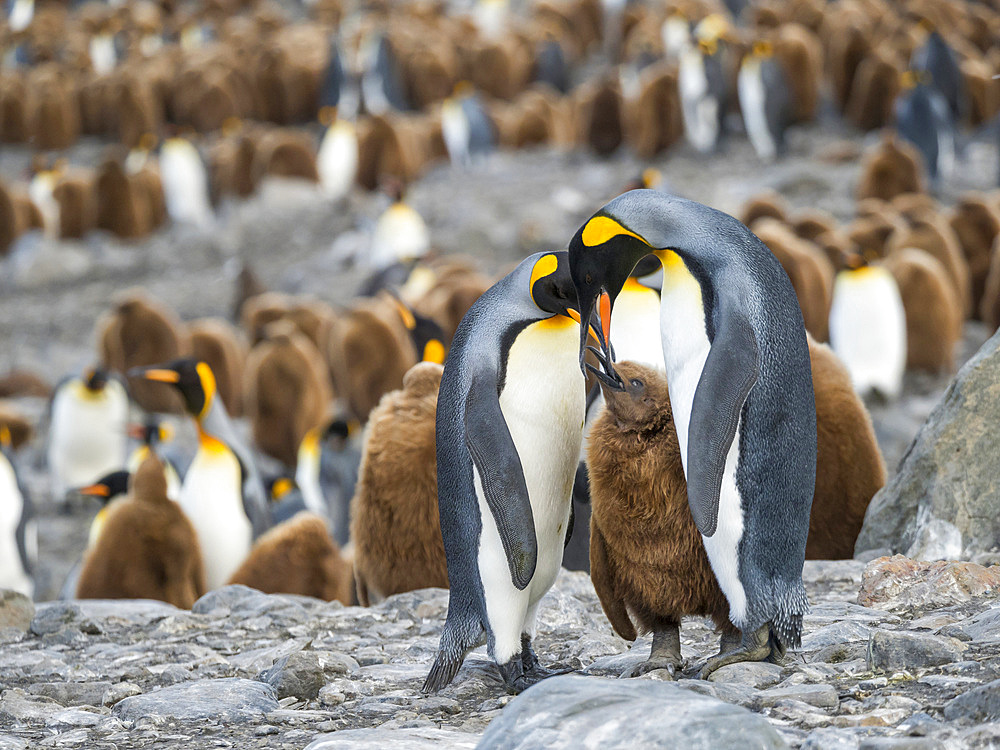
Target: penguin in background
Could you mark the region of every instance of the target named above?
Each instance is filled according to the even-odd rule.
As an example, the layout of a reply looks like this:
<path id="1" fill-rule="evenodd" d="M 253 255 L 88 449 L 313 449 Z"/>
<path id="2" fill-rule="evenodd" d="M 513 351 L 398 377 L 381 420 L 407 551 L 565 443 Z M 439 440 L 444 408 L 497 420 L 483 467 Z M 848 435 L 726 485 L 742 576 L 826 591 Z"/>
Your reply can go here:
<path id="1" fill-rule="evenodd" d="M 316 165 L 321 190 L 330 198 L 338 201 L 344 199 L 349 193 L 356 179 L 359 159 L 359 151 L 357 133 L 353 122 L 339 117 L 337 108 L 325 107 L 320 110 L 319 119 L 325 129 L 317 152 Z"/>
<path id="2" fill-rule="evenodd" d="M 855 390 L 863 396 L 874 390 L 887 399 L 895 399 L 900 394 L 907 357 L 907 337 L 905 313 L 898 285 L 890 272 L 880 265 L 869 265 L 861 255 L 853 254 L 847 259 L 848 267 L 838 272 L 834 285 L 829 328 L 831 348 L 847 368 Z"/>
<path id="3" fill-rule="evenodd" d="M 10 430 L 6 425 L 0 425 L 0 589 L 12 589 L 32 599 L 35 585 L 33 576 L 37 559 L 37 524 L 31 499 L 16 470 L 13 459 L 13 441 Z"/>
<path id="4" fill-rule="evenodd" d="M 129 396 L 121 380 L 103 369 L 90 369 L 81 376 L 70 376 L 56 386 L 50 402 L 47 459 L 54 497 L 59 503 L 65 498 L 67 490 L 89 484 L 98 477 L 120 468 L 125 463 L 127 446 L 127 423 L 129 411 Z"/>
<path id="5" fill-rule="evenodd" d="M 579 457 L 585 406 L 584 377 L 577 363 L 579 316 L 565 252 L 532 254 L 476 301 L 458 328 L 443 373 L 438 402 L 436 440 L 439 511 L 451 594 L 438 654 L 423 686 L 424 692 L 437 692 L 451 682 L 469 651 L 485 642 L 509 690 L 521 691 L 552 673 L 540 666 L 531 644 L 538 604 L 558 574 L 564 543 L 570 530 L 571 491 Z"/>
<path id="6" fill-rule="evenodd" d="M 400 65 L 389 39 L 384 33 L 376 33 L 363 41 L 361 52 L 362 58 L 361 95 L 365 112 L 372 115 L 383 115 L 391 110 L 406 111 L 411 109 L 405 95 Z"/>
<path id="7" fill-rule="evenodd" d="M 60 178 L 60 170 L 55 167 L 51 168 L 44 167 L 35 170 L 28 188 L 28 196 L 41 213 L 43 222 L 43 235 L 48 239 L 57 239 L 60 234 L 60 205 L 53 195 Z"/>
<path id="8" fill-rule="evenodd" d="M 265 486 L 268 496 L 269 519 L 272 527 L 289 520 L 300 512 L 310 510 L 306 503 L 304 494 L 293 477 L 279 475 L 265 479 Z M 325 514 L 321 514 L 325 519 Z"/>
<path id="9" fill-rule="evenodd" d="M 536 46 L 533 81 L 547 84 L 563 95 L 567 94 L 571 88 L 569 64 L 562 46 L 557 39 L 549 37 L 542 40 Z"/>
<path id="10" fill-rule="evenodd" d="M 456 86 L 453 95 L 444 100 L 441 111 L 441 120 L 442 134 L 451 164 L 467 167 L 476 161 L 484 159 L 495 150 L 497 143 L 497 132 L 485 109 L 482 99 L 475 91 L 470 83 L 461 80 Z"/>
<path id="11" fill-rule="evenodd" d="M 378 217 L 373 235 L 369 257 L 369 265 L 375 269 L 381 269 L 398 262 L 406 262 L 421 258 L 429 252 L 430 248 L 429 230 L 421 215 L 404 200 L 404 188 L 401 182 L 393 182 L 386 188 L 393 203 Z"/>
<path id="12" fill-rule="evenodd" d="M 724 23 L 721 19 L 710 22 L 715 16 L 710 16 L 700 23 L 696 31 L 698 43 L 685 49 L 680 56 L 678 82 L 685 133 L 688 140 L 699 152 L 709 153 L 715 150 L 722 135 L 728 96 L 728 88 L 725 75 L 723 41 L 721 37 Z"/>
<path id="13" fill-rule="evenodd" d="M 592 216 L 573 237 L 569 251 L 570 268 L 585 320 L 599 304 L 605 360 L 611 363 L 610 323 L 615 300 L 636 263 L 650 253 L 659 257 L 665 271 L 661 296 L 661 342 L 672 407 L 688 488 L 688 502 L 716 576 L 730 606 L 730 619 L 742 632 L 742 645 L 710 658 L 701 672 L 704 678 L 723 665 L 744 661 L 781 660 L 787 649 L 801 642 L 802 618 L 809 605 L 801 577 L 816 473 L 817 427 L 808 348 L 802 313 L 789 278 L 768 248 L 735 218 L 705 206 L 655 191 L 635 190 L 618 197 Z M 580 367 L 584 368 L 585 339 L 582 335 L 579 350 Z"/>
<path id="14" fill-rule="evenodd" d="M 125 469 L 120 469 L 102 476 L 95 483 L 82 487 L 76 488 L 75 492 L 81 496 L 95 498 L 100 502 L 101 508 L 92 520 L 88 534 L 88 549 L 95 545 L 100 535 L 107 517 L 107 513 L 114 503 L 124 499 L 127 495 L 129 482 L 133 472 Z"/>
<path id="15" fill-rule="evenodd" d="M 182 483 L 180 474 L 175 463 L 162 455 L 162 451 L 160 447 L 173 440 L 174 431 L 170 424 L 152 415 L 147 415 L 142 424 L 132 424 L 128 426 L 128 436 L 139 443 L 132 451 L 125 464 L 126 472 L 134 474 L 145 459 L 154 453 L 160 456 L 167 484 L 167 497 L 178 502 Z"/>
<path id="16" fill-rule="evenodd" d="M 738 74 L 737 83 L 740 106 L 748 136 L 758 156 L 765 161 L 772 161 L 785 151 L 785 132 L 792 119 L 794 111 L 790 83 L 779 61 L 774 55 L 773 44 L 765 41 L 757 41 L 753 46 L 751 53 L 744 57 Z"/>
<path id="17" fill-rule="evenodd" d="M 945 98 L 953 123 L 963 123 L 968 116 L 969 104 L 966 83 L 957 56 L 938 31 L 934 30 L 928 35 L 924 44 L 914 51 L 910 60 L 910 70 L 928 73 L 928 83 Z"/>
<path id="18" fill-rule="evenodd" d="M 35 5 L 34 0 L 9 0 L 6 4 L 7 18 L 7 28 L 10 33 L 17 34 L 28 29 L 34 17 Z"/>
<path id="19" fill-rule="evenodd" d="M 955 125 L 945 97 L 931 85 L 928 73 L 910 70 L 903 74 L 900 93 L 894 105 L 894 116 L 896 128 L 902 138 L 914 145 L 921 155 L 931 186 L 936 187 L 939 183 L 939 178 L 950 176 L 955 160 Z"/>
<path id="20" fill-rule="evenodd" d="M 435 321 L 414 311 L 394 294 L 390 294 L 390 298 L 396 309 L 401 321 L 408 332 L 419 360 L 439 364 L 444 363 L 446 355 L 444 344 L 445 336 L 442 327 Z"/>
<path id="21" fill-rule="evenodd" d="M 252 541 L 269 527 L 267 495 L 252 453 L 239 437 L 217 393 L 216 378 L 207 364 L 190 358 L 183 358 L 166 364 L 130 370 L 130 375 L 169 384 L 178 390 L 183 398 L 186 410 L 196 421 L 198 429 L 198 450 L 184 477 L 178 502 L 191 521 L 198 536 L 209 590 L 223 586 L 250 551 Z"/>
<path id="22" fill-rule="evenodd" d="M 330 519 L 332 537 L 342 549 L 347 545 L 350 537 L 350 505 L 358 479 L 361 453 L 354 439 L 360 431 L 360 423 L 339 416 L 323 427 L 315 428 L 307 432 L 299 447 L 294 480 L 300 489 L 306 509 Z"/>
<path id="23" fill-rule="evenodd" d="M 159 155 L 160 172 L 167 212 L 174 223 L 190 225 L 201 228 L 211 225 L 215 215 L 209 197 L 209 181 L 207 168 L 198 150 L 192 142 L 183 136 L 177 135 L 164 141 L 161 145 Z"/>

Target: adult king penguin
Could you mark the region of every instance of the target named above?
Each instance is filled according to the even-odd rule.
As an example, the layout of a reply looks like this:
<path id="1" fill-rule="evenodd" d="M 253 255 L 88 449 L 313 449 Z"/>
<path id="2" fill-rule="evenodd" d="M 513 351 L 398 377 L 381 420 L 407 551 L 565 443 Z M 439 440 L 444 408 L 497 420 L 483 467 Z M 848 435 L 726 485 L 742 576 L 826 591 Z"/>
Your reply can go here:
<path id="1" fill-rule="evenodd" d="M 17 474 L 11 456 L 13 445 L 9 429 L 4 425 L 0 425 L 0 589 L 12 589 L 32 598 L 34 592 L 34 566 L 37 559 L 37 527 L 30 498 Z"/>
<path id="2" fill-rule="evenodd" d="M 552 673 L 540 667 L 531 646 L 538 603 L 556 578 L 570 521 L 570 497 L 581 444 L 586 385 L 576 361 L 579 317 L 566 252 L 531 255 L 479 298 L 459 324 L 441 380 L 436 421 L 439 510 L 451 593 L 439 650 L 423 689 L 434 693 L 451 682 L 469 651 L 485 642 L 508 688 L 518 692 Z"/>
<path id="3" fill-rule="evenodd" d="M 570 242 L 569 263 L 585 320 L 599 300 L 606 358 L 610 359 L 609 328 L 614 301 L 636 263 L 649 253 L 659 257 L 665 270 L 661 295 L 661 344 L 693 518 L 699 530 L 714 572 L 730 606 L 730 619 L 743 633 L 741 647 L 712 657 L 701 672 L 704 677 L 727 663 L 781 658 L 786 649 L 800 644 L 803 614 L 809 606 L 801 578 L 815 478 L 817 433 L 809 354 L 801 311 L 789 279 L 767 247 L 736 219 L 706 206 L 651 190 L 634 190 L 614 199 L 584 224 Z M 580 367 L 586 339 L 581 337 Z"/>
<path id="4" fill-rule="evenodd" d="M 223 586 L 249 553 L 253 539 L 265 531 L 268 525 L 268 502 L 264 486 L 252 454 L 239 437 L 217 393 L 215 377 L 207 363 L 183 357 L 168 364 L 132 370 L 128 375 L 171 384 L 181 392 L 187 410 L 197 421 L 199 441 L 198 450 L 184 477 L 178 502 L 191 521 L 198 535 L 205 567 L 206 581 L 209 590 Z"/>

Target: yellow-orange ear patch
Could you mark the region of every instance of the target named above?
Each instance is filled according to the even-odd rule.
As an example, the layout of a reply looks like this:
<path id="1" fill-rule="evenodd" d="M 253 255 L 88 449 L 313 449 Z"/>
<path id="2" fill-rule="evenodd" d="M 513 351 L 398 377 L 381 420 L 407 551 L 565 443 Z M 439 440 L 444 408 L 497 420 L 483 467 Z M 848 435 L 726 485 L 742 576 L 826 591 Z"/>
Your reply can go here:
<path id="1" fill-rule="evenodd" d="M 208 409 L 216 392 L 217 388 L 216 380 L 213 372 L 208 364 L 204 362 L 198 362 L 196 368 L 205 396 L 204 406 L 199 416 L 204 416 Z"/>
<path id="2" fill-rule="evenodd" d="M 445 352 L 443 344 L 438 339 L 431 339 L 425 345 L 422 358 L 424 362 L 430 362 L 438 364 L 443 364 L 445 359 Z"/>
<path id="3" fill-rule="evenodd" d="M 633 237 L 648 245 L 650 244 L 641 236 L 624 227 L 614 219 L 604 216 L 595 216 L 587 222 L 582 233 L 581 238 L 584 244 L 589 247 L 593 247 L 603 244 L 615 236 L 624 235 Z"/>

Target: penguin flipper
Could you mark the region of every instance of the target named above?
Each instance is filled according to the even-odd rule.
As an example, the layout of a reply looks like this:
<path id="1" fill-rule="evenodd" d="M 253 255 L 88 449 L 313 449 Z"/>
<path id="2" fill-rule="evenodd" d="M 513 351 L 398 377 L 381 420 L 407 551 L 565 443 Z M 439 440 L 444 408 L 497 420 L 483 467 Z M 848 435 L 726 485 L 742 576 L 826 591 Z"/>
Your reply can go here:
<path id="1" fill-rule="evenodd" d="M 633 641 L 637 638 L 637 632 L 629 616 L 623 600 L 616 593 L 607 554 L 606 544 L 602 533 L 596 523 L 591 524 L 590 546 L 591 578 L 603 609 L 617 634 L 626 640 Z"/>
<path id="2" fill-rule="evenodd" d="M 751 324 L 743 315 L 724 316 L 714 338 L 694 395 L 688 436 L 687 477 L 689 507 L 698 530 L 703 536 L 711 537 L 717 528 L 721 486 L 728 454 L 736 432 L 744 403 L 759 374 L 759 351 Z"/>
<path id="3" fill-rule="evenodd" d="M 474 377 L 465 404 L 465 431 L 467 447 L 478 472 L 485 498 L 494 518 L 508 562 L 513 583 L 518 590 L 522 590 L 531 582 L 537 562 L 537 547 L 532 510 L 520 460 L 499 404 L 495 381 L 491 378 Z"/>

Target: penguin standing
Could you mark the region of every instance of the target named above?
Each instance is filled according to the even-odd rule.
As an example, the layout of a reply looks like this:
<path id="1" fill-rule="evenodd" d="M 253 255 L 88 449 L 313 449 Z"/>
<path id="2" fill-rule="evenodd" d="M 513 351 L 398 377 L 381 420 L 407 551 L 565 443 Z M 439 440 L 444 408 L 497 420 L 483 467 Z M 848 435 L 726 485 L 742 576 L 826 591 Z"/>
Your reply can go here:
<path id="1" fill-rule="evenodd" d="M 721 45 L 721 40 L 718 35 L 710 31 L 712 25 L 704 26 L 709 19 L 705 19 L 699 26 L 700 31 L 698 44 L 685 48 L 680 55 L 678 82 L 685 133 L 690 143 L 700 152 L 707 153 L 714 151 L 722 134 L 726 111 L 727 89 Z"/>
<path id="2" fill-rule="evenodd" d="M 800 644 L 803 615 L 809 605 L 801 578 L 816 471 L 816 415 L 804 321 L 790 280 L 768 248 L 736 219 L 703 205 L 650 190 L 635 190 L 610 202 L 582 226 L 570 243 L 570 267 L 585 319 L 599 301 L 607 361 L 611 360 L 609 328 L 614 301 L 636 263 L 650 253 L 660 258 L 664 268 L 661 307 L 662 345 L 671 403 L 688 486 L 689 505 L 714 571 L 730 606 L 730 619 L 743 633 L 742 646 L 709 659 L 703 677 L 724 665 L 738 661 L 780 659 L 787 648 Z M 582 368 L 585 339 L 579 345 Z"/>
<path id="3" fill-rule="evenodd" d="M 350 506 L 358 479 L 361 453 L 351 438 L 358 430 L 358 423 L 337 417 L 324 427 L 311 429 L 303 439 L 298 451 L 295 475 L 295 481 L 300 489 L 306 508 L 329 519 L 333 538 L 340 547 L 346 547 L 350 536 Z"/>
<path id="4" fill-rule="evenodd" d="M 160 172 L 167 211 L 172 221 L 176 223 L 190 224 L 197 227 L 205 227 L 211 224 L 214 215 L 209 196 L 209 182 L 207 169 L 196 147 L 188 139 L 178 136 L 166 140 L 161 147 L 159 157 Z"/>
<path id="5" fill-rule="evenodd" d="M 34 594 L 34 568 L 37 557 L 37 530 L 33 507 L 28 494 L 20 480 L 12 460 L 13 443 L 10 431 L 5 425 L 0 425 L 0 589 L 11 589 L 31 598 Z"/>
<path id="6" fill-rule="evenodd" d="M 102 475 L 121 468 L 126 459 L 129 400 L 125 387 L 120 380 L 101 369 L 92 369 L 82 376 L 67 378 L 55 388 L 50 405 L 49 438 L 47 456 L 54 497 L 61 501 L 69 489 L 89 484 Z"/>
<path id="7" fill-rule="evenodd" d="M 361 94 L 365 111 L 372 115 L 382 115 L 392 110 L 405 111 L 410 109 L 404 90 L 402 72 L 394 49 L 384 33 L 380 32 L 363 40 L 361 52 L 362 61 Z"/>
<path id="8" fill-rule="evenodd" d="M 320 111 L 320 122 L 326 127 L 317 153 L 316 164 L 321 189 L 330 199 L 339 200 L 347 196 L 356 179 L 359 157 L 357 133 L 354 124 L 347 120 L 338 118 L 335 109 L 325 109 Z"/>
<path id="9" fill-rule="evenodd" d="M 148 415 L 144 423 L 129 426 L 128 433 L 131 438 L 140 442 L 132 451 L 125 465 L 128 473 L 134 474 L 142 463 L 152 453 L 159 453 L 156 447 L 173 440 L 173 431 L 170 425 L 154 416 Z M 181 479 L 176 467 L 173 462 L 161 456 L 167 484 L 167 496 L 172 500 L 176 501 L 180 498 Z"/>
<path id="10" fill-rule="evenodd" d="M 909 71 L 903 75 L 902 89 L 894 105 L 894 115 L 896 128 L 901 137 L 913 144 L 921 154 L 931 186 L 936 186 L 940 176 L 947 177 L 951 173 L 955 158 L 955 127 L 946 98 L 930 84 L 928 74 L 920 71 Z"/>
<path id="11" fill-rule="evenodd" d="M 584 380 L 576 362 L 579 317 L 565 252 L 531 255 L 478 299 L 460 324 L 444 369 L 438 401 L 436 439 L 439 509 L 451 594 L 439 651 L 422 689 L 434 693 L 451 682 L 469 651 L 485 642 L 509 689 L 520 691 L 551 673 L 540 667 L 531 646 L 538 603 L 556 578 L 570 523 L 570 497 L 580 449 L 585 403 Z"/>
<path id="12" fill-rule="evenodd" d="M 199 537 L 208 590 L 223 586 L 250 551 L 252 540 L 266 530 L 268 523 L 268 509 L 265 489 L 251 452 L 239 438 L 217 392 L 215 377 L 207 364 L 185 357 L 164 365 L 130 370 L 130 375 L 171 384 L 181 393 L 187 410 L 197 421 L 199 442 L 197 452 L 185 475 L 178 502 L 191 521 Z"/>
<path id="13" fill-rule="evenodd" d="M 955 52 L 950 47 L 939 32 L 935 30 L 928 35 L 924 44 L 913 52 L 910 62 L 910 68 L 915 71 L 923 71 L 929 75 L 929 83 L 946 99 L 953 122 L 962 122 L 968 115 L 969 104 L 966 80 Z"/>
<path id="14" fill-rule="evenodd" d="M 774 56 L 773 45 L 769 42 L 756 42 L 752 48 L 752 52 L 743 59 L 737 79 L 739 102 L 748 136 L 758 156 L 764 161 L 772 161 L 785 150 L 785 132 L 793 116 L 793 106 L 790 83 L 778 59 Z"/>
<path id="15" fill-rule="evenodd" d="M 390 192 L 393 202 L 378 218 L 374 230 L 368 264 L 375 269 L 381 269 L 399 262 L 405 262 L 421 258 L 430 250 L 430 239 L 428 227 L 420 214 L 403 199 L 403 188 L 401 184 L 390 186 Z"/>
<path id="16" fill-rule="evenodd" d="M 495 148 L 497 143 L 496 130 L 486 111 L 481 98 L 477 95 L 468 82 L 460 82 L 455 88 L 454 94 L 442 103 L 441 117 L 442 135 L 452 165 L 468 166 L 478 159 L 486 158 Z"/>
<path id="17" fill-rule="evenodd" d="M 854 255 L 849 260 L 849 267 L 839 272 L 835 280 L 829 327 L 831 347 L 849 371 L 854 388 L 861 396 L 874 389 L 888 399 L 895 399 L 900 393 L 907 357 L 907 336 L 905 312 L 899 288 L 891 273 L 882 266 L 868 266 L 860 256 Z"/>

